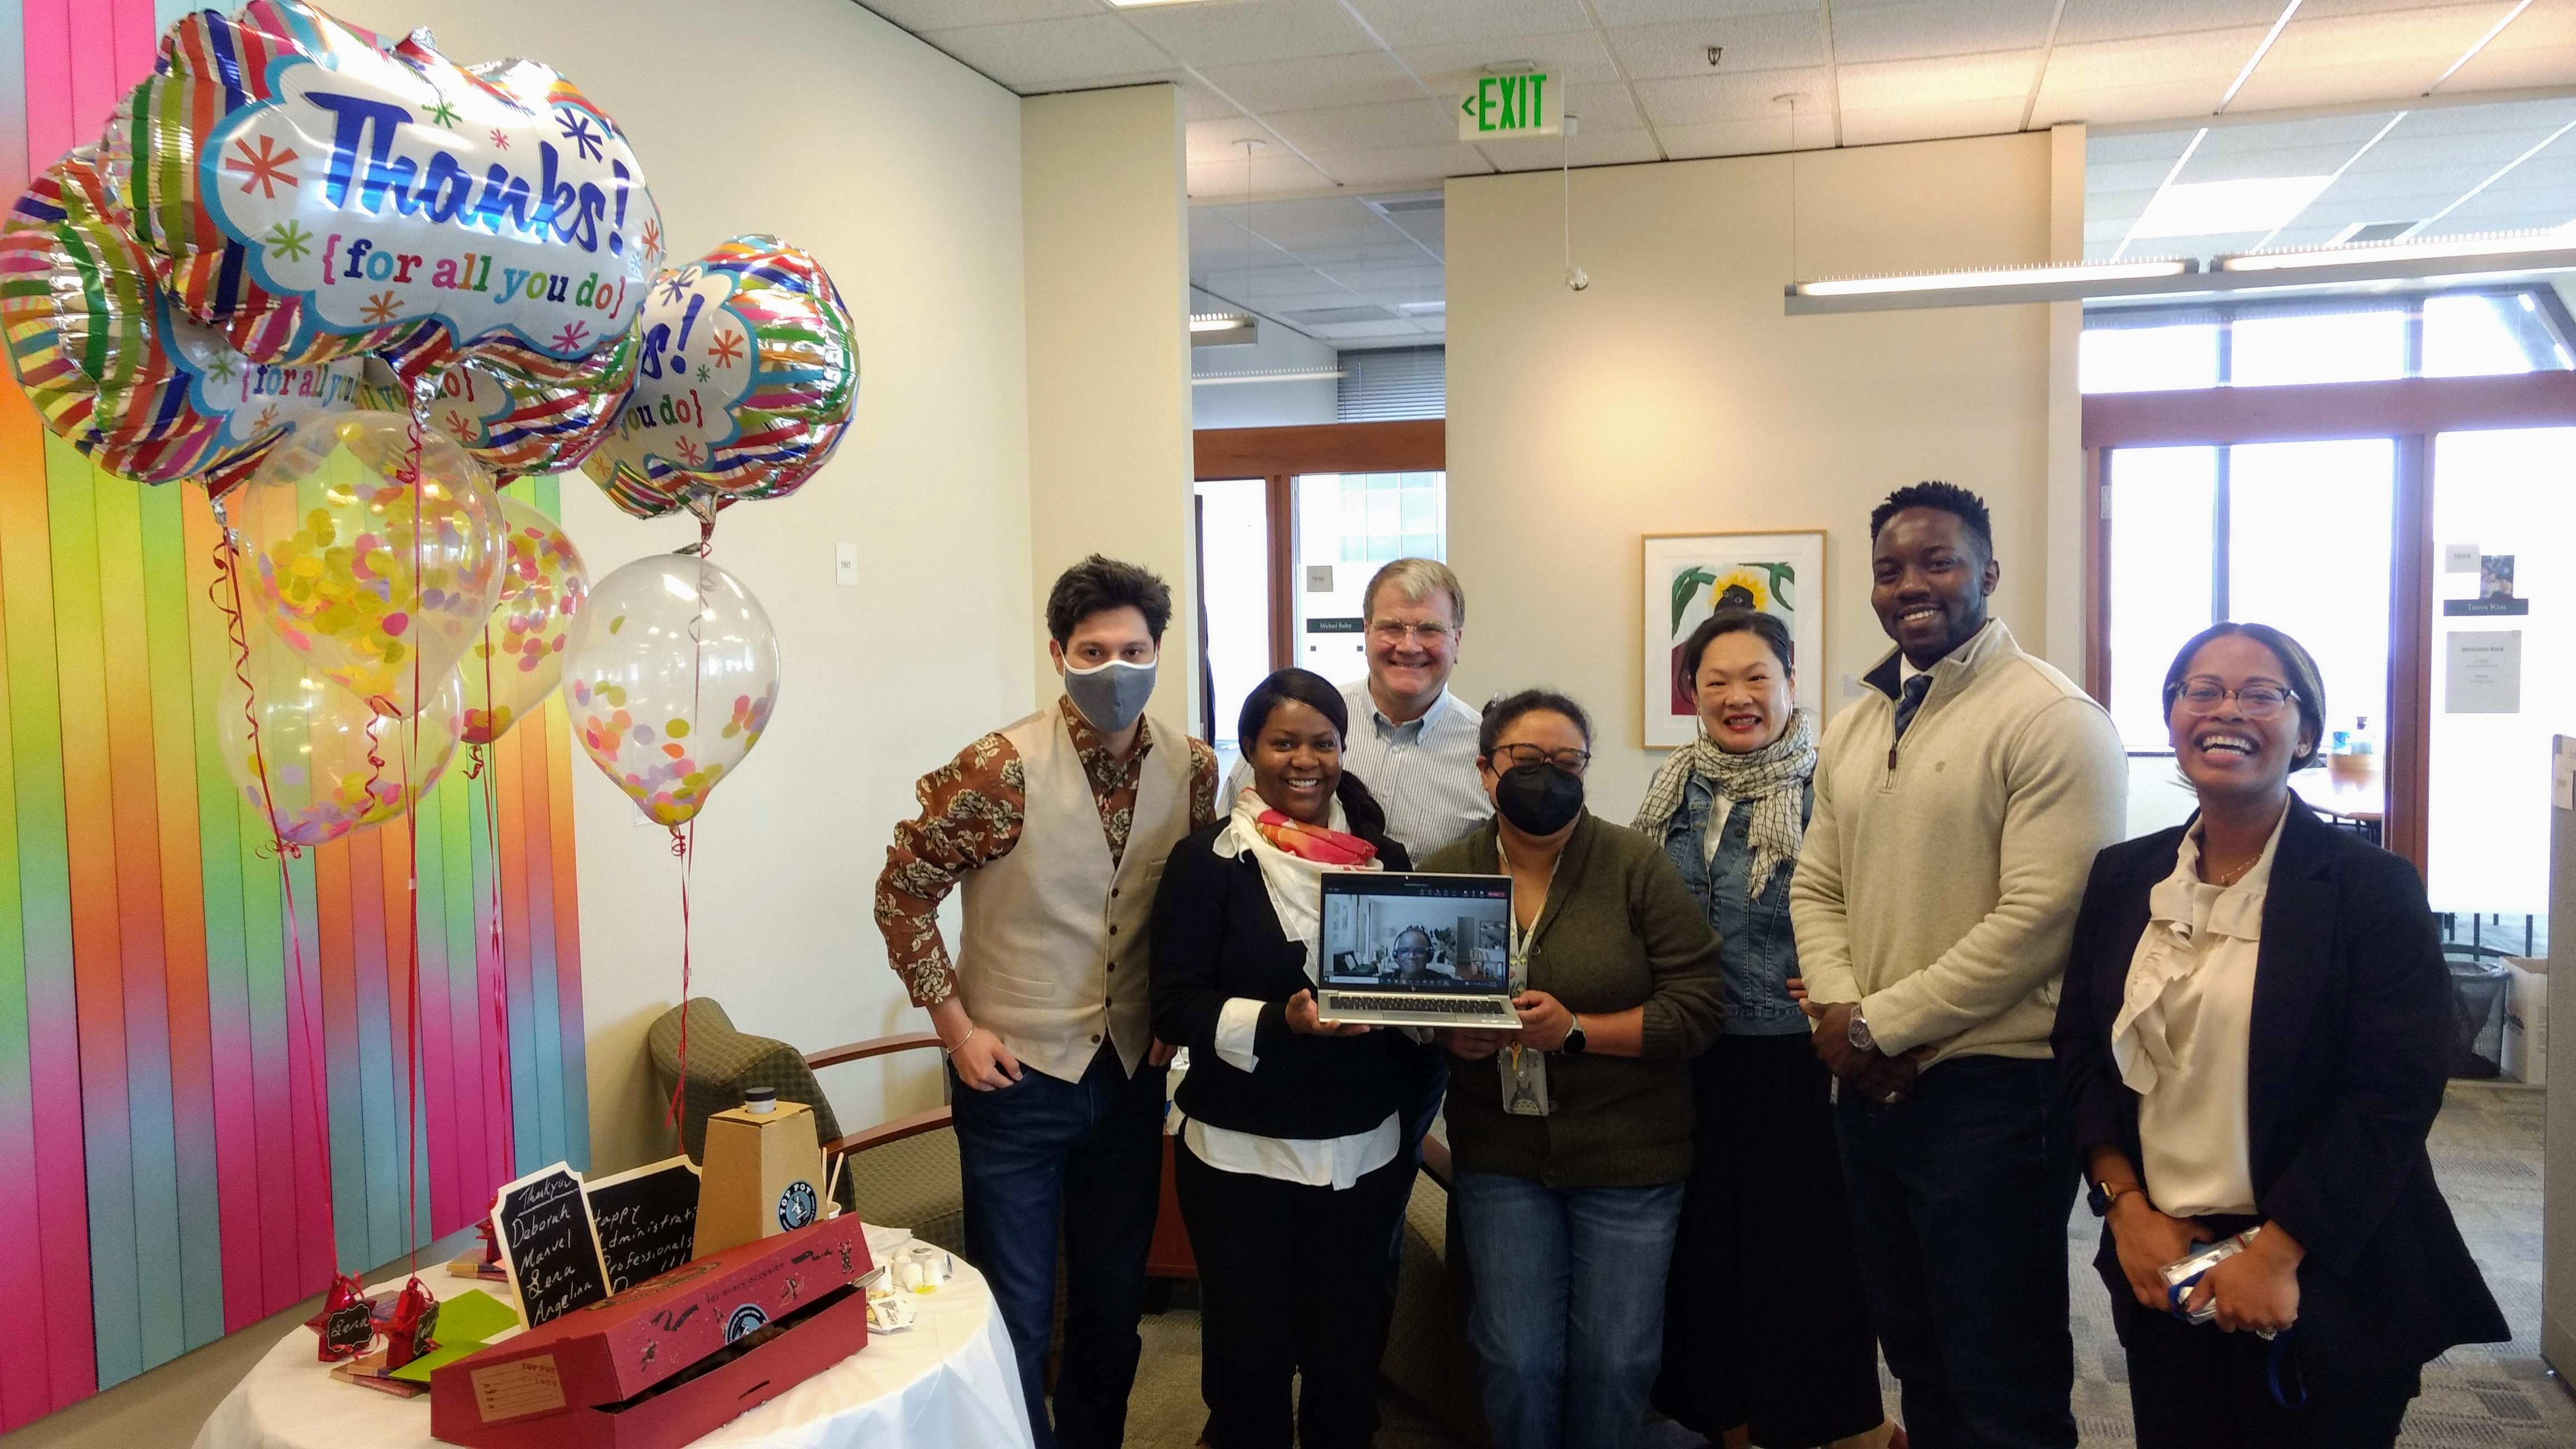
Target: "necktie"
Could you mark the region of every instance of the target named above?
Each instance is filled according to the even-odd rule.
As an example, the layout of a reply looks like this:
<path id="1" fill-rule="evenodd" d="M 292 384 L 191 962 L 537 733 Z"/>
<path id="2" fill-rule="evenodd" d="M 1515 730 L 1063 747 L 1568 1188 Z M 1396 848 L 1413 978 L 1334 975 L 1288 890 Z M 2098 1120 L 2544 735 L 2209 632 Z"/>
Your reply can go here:
<path id="1" fill-rule="evenodd" d="M 1895 711 L 1894 722 L 1894 738 L 1900 741 L 1912 723 L 1932 683 L 1932 676 L 1927 672 L 1914 675 L 1904 683 Z"/>

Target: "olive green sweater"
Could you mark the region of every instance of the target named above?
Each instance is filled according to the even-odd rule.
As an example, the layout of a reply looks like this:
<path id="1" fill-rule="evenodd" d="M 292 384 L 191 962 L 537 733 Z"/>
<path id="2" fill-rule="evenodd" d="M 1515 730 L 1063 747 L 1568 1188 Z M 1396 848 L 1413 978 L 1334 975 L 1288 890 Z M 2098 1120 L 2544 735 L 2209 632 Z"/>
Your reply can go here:
<path id="1" fill-rule="evenodd" d="M 1531 943 L 1528 986 L 1552 994 L 1576 1015 L 1601 1015 L 1643 1006 L 1642 1056 L 1550 1055 L 1546 1066 L 1552 1116 L 1511 1116 L 1503 1110 L 1498 1059 L 1453 1060 L 1445 1113 L 1456 1170 L 1507 1174 L 1562 1188 L 1637 1186 L 1678 1182 L 1690 1171 L 1694 1118 L 1690 1061 L 1717 1036 L 1722 1016 L 1718 941 L 1701 906 L 1657 843 L 1637 831 L 1585 814 L 1564 847 Z M 1496 829 L 1490 826 L 1433 854 L 1421 868 L 1431 872 L 1502 874 Z"/>

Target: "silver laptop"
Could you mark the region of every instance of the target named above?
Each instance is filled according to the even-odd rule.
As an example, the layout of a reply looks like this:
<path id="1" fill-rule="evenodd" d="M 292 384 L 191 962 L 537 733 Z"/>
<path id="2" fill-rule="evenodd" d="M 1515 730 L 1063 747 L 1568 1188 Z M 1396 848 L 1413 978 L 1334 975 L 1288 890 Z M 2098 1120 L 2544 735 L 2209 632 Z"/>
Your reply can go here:
<path id="1" fill-rule="evenodd" d="M 1320 1016 L 1328 1020 L 1369 1024 L 1518 1030 L 1519 1021 L 1510 1004 L 1511 883 L 1508 876 L 1407 873 L 1336 872 L 1322 876 Z"/>

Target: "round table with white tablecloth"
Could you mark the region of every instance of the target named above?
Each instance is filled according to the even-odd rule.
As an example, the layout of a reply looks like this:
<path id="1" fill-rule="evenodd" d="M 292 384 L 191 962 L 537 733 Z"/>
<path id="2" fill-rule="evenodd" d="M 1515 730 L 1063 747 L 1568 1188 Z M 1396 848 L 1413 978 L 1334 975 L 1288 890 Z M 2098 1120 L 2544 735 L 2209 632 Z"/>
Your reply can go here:
<path id="1" fill-rule="evenodd" d="M 799 1449 L 1026 1449 L 1033 1441 L 1011 1344 L 982 1277 L 960 1260 L 953 1279 L 934 1293 L 910 1295 L 917 1315 L 911 1328 L 894 1334 L 871 1331 L 864 1349 L 695 1442 L 702 1446 L 795 1446 Z M 348 1449 L 352 1446 L 432 1446 L 428 1395 L 405 1401 L 330 1378 L 332 1365 L 316 1361 L 314 1333 L 300 1325 L 268 1352 L 212 1413 L 195 1440 L 195 1449 Z M 442 1295 L 472 1285 L 512 1302 L 504 1285 L 446 1278 L 443 1268 L 423 1280 Z"/>

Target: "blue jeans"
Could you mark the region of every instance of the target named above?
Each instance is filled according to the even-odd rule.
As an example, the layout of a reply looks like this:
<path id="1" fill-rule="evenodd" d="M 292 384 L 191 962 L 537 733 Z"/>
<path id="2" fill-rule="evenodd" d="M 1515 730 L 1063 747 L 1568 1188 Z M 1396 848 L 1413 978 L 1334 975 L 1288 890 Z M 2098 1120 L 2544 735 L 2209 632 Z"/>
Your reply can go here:
<path id="1" fill-rule="evenodd" d="M 1551 1449 L 1571 1443 L 1590 1449 L 1628 1449 L 1636 1444 L 1660 1360 L 1664 1285 L 1684 1192 L 1683 1183 L 1621 1188 L 1555 1189 L 1527 1179 L 1492 1173 L 1460 1173 L 1454 1198 L 1472 1282 L 1469 1335 L 1478 1354 L 1484 1411 L 1497 1449 Z"/>
<path id="2" fill-rule="evenodd" d="M 1105 1045 L 1077 1084 L 1029 1068 L 1016 1084 L 987 1092 L 966 1087 L 951 1074 L 952 1113 L 960 1151 L 967 1256 L 985 1275 L 1013 1343 L 1037 1449 L 1115 1449 L 1123 1440 L 1127 1400 L 1142 1349 L 1137 1327 L 1144 1302 L 1145 1266 L 1159 1204 L 1165 1071 L 1147 1066 L 1128 1077 L 1113 1046 Z M 1044 1394 L 1044 1366 L 1052 1335 L 1059 1225 L 1064 1245 L 1068 1302 L 1065 1343 L 1051 1430 Z"/>

